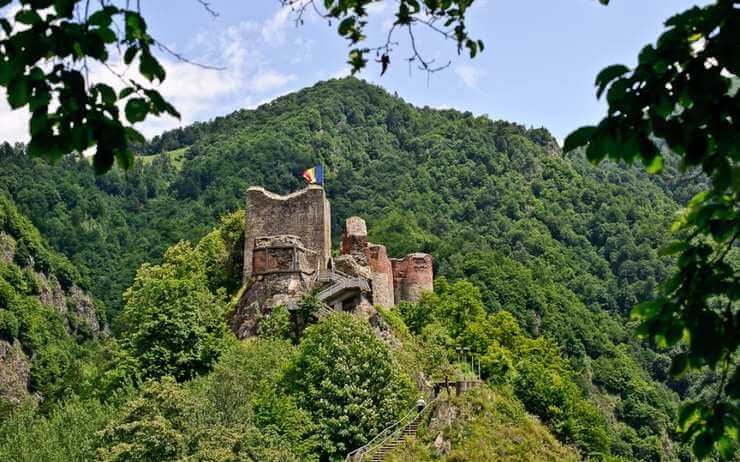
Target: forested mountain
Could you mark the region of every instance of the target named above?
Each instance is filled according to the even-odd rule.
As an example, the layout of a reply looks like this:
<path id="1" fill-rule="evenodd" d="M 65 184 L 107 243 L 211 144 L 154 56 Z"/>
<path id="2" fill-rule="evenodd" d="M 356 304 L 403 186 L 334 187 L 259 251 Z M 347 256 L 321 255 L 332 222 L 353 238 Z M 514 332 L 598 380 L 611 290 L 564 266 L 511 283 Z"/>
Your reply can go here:
<path id="1" fill-rule="evenodd" d="M 282 194 L 304 187 L 300 172 L 317 162 L 326 165 L 326 190 L 331 201 L 334 238 L 338 238 L 344 219 L 355 214 L 366 219 L 372 241 L 386 243 L 393 257 L 420 249 L 434 255 L 438 291 L 415 306 L 403 306 L 388 315 L 422 345 L 466 346 L 489 358 L 487 376 L 508 400 L 541 418 L 556 437 L 585 456 L 631 460 L 676 460 L 688 457 L 674 430 L 679 401 L 711 386 L 712 376 L 668 379 L 669 353 L 636 341 L 628 317 L 631 306 L 648 298 L 671 270 L 671 258 L 657 256 L 657 249 L 666 242 L 673 215 L 696 188 L 696 182 L 652 179 L 635 167 L 603 163 L 595 167 L 576 154 L 565 156 L 546 128 L 533 129 L 457 111 L 414 107 L 374 86 L 351 78 L 320 83 L 262 106 L 162 134 L 143 147 L 135 170 L 96 176 L 86 159 L 65 158 L 54 166 L 25 156 L 23 147 L 4 145 L 0 151 L 0 189 L 35 225 L 53 248 L 65 254 L 79 270 L 79 284 L 104 302 L 108 316 L 123 340 L 133 329 L 130 316 L 119 316 L 127 287 L 127 311 L 150 273 L 143 271 L 133 283 L 139 264 L 162 261 L 165 249 L 184 239 L 195 243 L 213 229 L 222 217 L 243 207 L 244 188 L 254 184 Z M 310 348 L 302 343 L 275 361 L 287 370 L 285 389 L 294 429 L 314 411 L 290 385 L 296 366 L 284 362 Z M 177 278 L 168 268 L 178 258 L 204 258 L 202 251 L 175 247 L 160 267 L 163 274 Z M 198 288 L 215 307 L 219 287 L 234 291 L 233 283 Z M 174 384 L 162 382 L 145 393 L 172 396 Z M 301 459 L 316 449 L 311 441 L 289 455 Z M 115 429 L 108 428 L 103 438 L 115 449 Z M 560 446 L 542 448 L 543 454 L 563 454 Z M 233 350 L 223 361 L 238 361 Z M 136 402 L 126 411 L 137 416 Z M 291 441 L 301 441 L 301 434 L 290 434 Z M 320 324 L 311 336 L 321 336 Z M 214 383 L 202 386 L 214 393 Z M 270 436 L 285 435 L 285 427 Z M 262 441 L 270 449 L 276 441 Z"/>
<path id="2" fill-rule="evenodd" d="M 9 407 L 31 398 L 43 406 L 68 398 L 84 374 L 83 361 L 96 347 L 96 341 L 106 335 L 104 314 L 98 312 L 94 301 L 79 287 L 80 277 L 73 265 L 64 257 L 49 249 L 43 239 L 27 218 L 21 215 L 7 198 L 0 196 L 0 415 L 8 411 Z"/>

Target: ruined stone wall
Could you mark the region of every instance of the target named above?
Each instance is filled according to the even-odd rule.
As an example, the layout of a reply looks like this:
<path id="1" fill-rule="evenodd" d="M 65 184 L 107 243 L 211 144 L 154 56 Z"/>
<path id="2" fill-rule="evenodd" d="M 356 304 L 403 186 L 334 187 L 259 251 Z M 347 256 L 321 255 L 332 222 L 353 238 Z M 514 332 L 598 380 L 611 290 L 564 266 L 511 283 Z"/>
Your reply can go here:
<path id="1" fill-rule="evenodd" d="M 391 261 L 388 256 L 384 245 L 370 244 L 367 248 L 367 254 L 368 262 L 372 272 L 373 302 L 384 307 L 390 307 L 395 306 L 394 285 Z"/>
<path id="2" fill-rule="evenodd" d="M 312 185 L 307 188 L 285 196 L 272 193 L 260 187 L 250 187 L 246 193 L 246 212 L 244 266 L 244 282 L 253 275 L 253 262 L 255 241 L 258 237 L 280 235 L 295 235 L 306 248 L 315 252 L 322 268 L 326 267 L 331 251 L 330 205 L 321 186 Z"/>
<path id="3" fill-rule="evenodd" d="M 341 255 L 351 255 L 358 264 L 369 267 L 373 293 L 373 303 L 387 307 L 391 307 L 395 305 L 392 270 L 385 246 L 368 242 L 366 222 L 361 218 L 354 216 L 346 220 L 344 233 L 341 240 Z"/>
<path id="4" fill-rule="evenodd" d="M 433 291 L 433 272 L 432 259 L 431 255 L 422 253 L 414 253 L 408 255 L 402 259 L 391 259 L 394 284 L 394 296 L 396 304 L 402 301 L 414 301 L 418 300 L 423 292 L 428 291 Z"/>

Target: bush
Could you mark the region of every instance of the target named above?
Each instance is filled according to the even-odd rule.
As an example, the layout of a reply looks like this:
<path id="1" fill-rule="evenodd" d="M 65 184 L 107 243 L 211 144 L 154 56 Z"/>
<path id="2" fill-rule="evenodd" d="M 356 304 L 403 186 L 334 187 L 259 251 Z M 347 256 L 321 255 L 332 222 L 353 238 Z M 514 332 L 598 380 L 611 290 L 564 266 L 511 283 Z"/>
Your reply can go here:
<path id="1" fill-rule="evenodd" d="M 272 309 L 268 316 L 261 320 L 259 326 L 259 335 L 264 338 L 278 338 L 287 339 L 291 338 L 294 330 L 290 314 L 286 307 L 281 305 Z"/>
<path id="2" fill-rule="evenodd" d="M 10 311 L 4 309 L 0 309 L 0 339 L 11 340 L 17 337 L 19 332 L 19 322 L 15 315 Z"/>

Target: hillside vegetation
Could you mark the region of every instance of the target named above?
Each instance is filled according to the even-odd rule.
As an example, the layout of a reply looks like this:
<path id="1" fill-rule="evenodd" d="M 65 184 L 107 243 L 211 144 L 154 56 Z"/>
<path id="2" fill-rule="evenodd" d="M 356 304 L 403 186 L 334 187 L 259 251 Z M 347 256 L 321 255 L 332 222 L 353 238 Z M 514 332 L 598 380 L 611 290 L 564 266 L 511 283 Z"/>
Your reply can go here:
<path id="1" fill-rule="evenodd" d="M 465 408 L 483 400 L 500 410 L 501 398 L 513 413 L 508 422 L 487 414 L 462 421 L 464 440 L 452 438 L 454 449 L 477 447 L 510 460 L 528 460 L 512 446 L 533 423 L 522 411 L 537 416 L 544 426 L 535 430 L 560 441 L 540 447 L 543 457 L 588 457 L 616 460 L 680 460 L 688 457 L 675 432 L 677 404 L 710 388 L 715 380 L 710 374 L 668 379 L 671 352 L 636 341 L 627 317 L 632 305 L 648 298 L 670 271 L 671 259 L 657 256 L 674 213 L 696 185 L 651 178 L 628 166 L 604 163 L 596 168 L 577 155 L 564 157 L 549 132 L 450 110 L 416 108 L 374 86 L 351 78 L 321 83 L 263 106 L 163 134 L 141 148 L 143 157 L 133 171 L 96 176 L 87 161 L 67 157 L 54 166 L 26 157 L 22 146 L 1 146 L 0 187 L 41 232 L 51 247 L 65 254 L 79 271 L 78 282 L 101 300 L 116 334 L 75 399 L 60 397 L 52 411 L 22 410 L 0 432 L 0 448 L 21 461 L 41 428 L 53 440 L 67 413 L 89 415 L 88 426 L 80 425 L 80 451 L 103 460 L 134 460 L 156 455 L 161 460 L 228 460 L 227 454 L 248 458 L 239 448 L 255 447 L 266 460 L 326 460 L 340 456 L 371 437 L 411 403 L 410 385 L 414 373 L 440 374 L 443 367 L 457 368 L 454 349 L 466 347 L 480 357 L 488 390 L 456 405 Z M 385 373 L 368 377 L 362 388 L 371 395 L 378 383 L 395 382 L 391 397 L 346 407 L 343 388 L 355 386 L 321 375 L 332 366 L 301 362 L 301 352 L 321 351 L 332 331 L 343 328 L 347 339 L 366 338 L 369 328 L 347 319 L 327 319 L 298 339 L 277 315 L 261 338 L 236 346 L 221 321 L 239 287 L 239 217 L 245 187 L 257 184 L 282 194 L 304 187 L 299 172 L 317 162 L 325 164 L 335 240 L 346 217 L 357 214 L 368 220 L 371 241 L 386 243 L 393 257 L 421 249 L 435 256 L 436 290 L 415 304 L 404 304 L 387 312 L 387 322 L 412 351 L 378 343 L 371 358 Z M 264 350 L 234 351 L 276 341 L 285 342 L 278 364 L 259 366 L 235 358 Z M 495 443 L 480 429 L 508 424 L 513 439 Z M 260 384 L 251 388 L 220 388 L 218 373 Z M 313 381 L 337 386 L 302 393 L 298 385 Z M 348 431 L 351 415 L 363 415 L 364 426 Z M 24 425 L 25 443 L 7 438 Z M 324 393 L 332 398 L 319 407 L 314 404 Z M 275 374 L 261 378 L 260 367 L 266 367 Z M 282 437 L 293 443 L 287 449 L 277 443 Z M 354 355 L 355 348 L 335 347 Z"/>

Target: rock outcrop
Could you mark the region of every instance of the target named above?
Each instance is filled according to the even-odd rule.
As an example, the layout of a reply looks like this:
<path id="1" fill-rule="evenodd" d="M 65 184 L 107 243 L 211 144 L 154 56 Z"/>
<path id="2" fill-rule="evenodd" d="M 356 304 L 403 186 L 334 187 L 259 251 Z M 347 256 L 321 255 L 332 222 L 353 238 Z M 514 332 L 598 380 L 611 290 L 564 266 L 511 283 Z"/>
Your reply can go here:
<path id="1" fill-rule="evenodd" d="M 0 400 L 13 406 L 20 404 L 28 395 L 28 388 L 30 376 L 30 362 L 28 358 L 22 350 L 20 343 L 16 339 L 12 344 L 4 340 L 0 340 Z"/>

